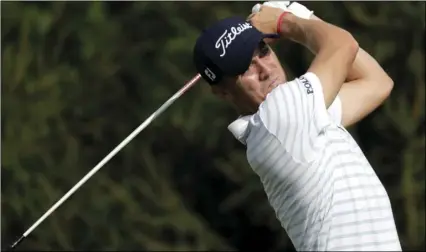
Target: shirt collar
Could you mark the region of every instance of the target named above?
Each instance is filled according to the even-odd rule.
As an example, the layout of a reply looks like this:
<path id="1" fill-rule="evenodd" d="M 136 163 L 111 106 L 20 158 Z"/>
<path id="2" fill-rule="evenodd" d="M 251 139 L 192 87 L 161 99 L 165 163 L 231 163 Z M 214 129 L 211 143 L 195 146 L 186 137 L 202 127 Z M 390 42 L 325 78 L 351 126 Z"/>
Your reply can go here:
<path id="1" fill-rule="evenodd" d="M 246 140 L 248 133 L 248 129 L 249 121 L 251 117 L 251 115 L 246 115 L 248 116 L 241 116 L 234 121 L 230 124 L 228 126 L 228 130 L 233 134 L 235 138 L 241 142 L 242 144 L 246 145 Z"/>

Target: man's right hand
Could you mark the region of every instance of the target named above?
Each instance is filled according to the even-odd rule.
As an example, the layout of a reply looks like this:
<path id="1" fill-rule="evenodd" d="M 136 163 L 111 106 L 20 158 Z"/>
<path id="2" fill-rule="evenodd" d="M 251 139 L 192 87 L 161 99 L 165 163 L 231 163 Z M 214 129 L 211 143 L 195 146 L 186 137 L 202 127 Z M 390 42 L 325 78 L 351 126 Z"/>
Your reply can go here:
<path id="1" fill-rule="evenodd" d="M 277 32 L 277 24 L 279 16 L 284 12 L 281 8 L 278 8 L 266 6 L 261 6 L 261 8 L 259 12 L 255 13 L 250 16 L 250 22 L 261 32 L 265 34 L 276 34 Z"/>

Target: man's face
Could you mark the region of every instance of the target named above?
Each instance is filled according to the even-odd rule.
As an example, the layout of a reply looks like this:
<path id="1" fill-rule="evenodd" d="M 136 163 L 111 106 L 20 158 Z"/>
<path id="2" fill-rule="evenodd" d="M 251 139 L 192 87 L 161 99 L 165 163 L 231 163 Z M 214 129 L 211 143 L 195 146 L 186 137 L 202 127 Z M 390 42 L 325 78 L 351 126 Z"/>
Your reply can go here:
<path id="1" fill-rule="evenodd" d="M 278 85 L 284 83 L 286 80 L 286 75 L 276 55 L 268 45 L 261 41 L 253 56 L 252 61 L 247 71 L 243 74 L 225 81 L 218 85 L 212 87 L 214 93 L 234 105 L 240 113 L 255 113 L 258 109 L 259 105 L 264 101 L 269 92 Z"/>

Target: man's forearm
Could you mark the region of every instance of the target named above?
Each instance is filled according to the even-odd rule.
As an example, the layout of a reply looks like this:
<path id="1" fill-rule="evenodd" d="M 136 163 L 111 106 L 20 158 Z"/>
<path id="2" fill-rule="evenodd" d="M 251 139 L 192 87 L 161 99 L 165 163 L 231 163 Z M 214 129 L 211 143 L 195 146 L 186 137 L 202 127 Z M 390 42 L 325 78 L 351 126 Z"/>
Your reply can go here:
<path id="1" fill-rule="evenodd" d="M 351 35 L 346 31 L 338 27 L 323 21 L 318 23 L 319 19 L 314 19 L 308 20 L 297 17 L 289 13 L 284 17 L 282 27 L 282 34 L 285 37 L 290 39 L 305 46 L 315 54 L 318 54 L 320 50 L 335 50 L 341 48 L 345 42 L 351 43 Z M 344 40 L 337 41 L 337 39 L 342 39 Z"/>
<path id="2" fill-rule="evenodd" d="M 373 57 L 364 50 L 359 48 L 358 52 L 338 95 L 342 103 L 342 125 L 346 127 L 353 125 L 375 110 L 389 95 L 393 87 L 393 82 L 392 80 Z M 317 20 L 322 20 L 313 15 L 310 19 Z"/>
<path id="3" fill-rule="evenodd" d="M 336 26 L 322 21 L 314 20 L 310 20 L 298 18 L 291 14 L 284 15 L 282 26 L 282 35 L 294 41 L 302 44 L 312 51 L 316 56 L 308 71 L 314 72 L 319 78 L 323 87 L 324 99 L 327 108 L 333 102 L 347 76 L 348 72 L 352 65 L 358 49 L 358 45 L 350 33 Z"/>
<path id="4" fill-rule="evenodd" d="M 360 49 L 351 69 L 348 74 L 346 81 L 343 85 L 339 93 L 342 104 L 342 125 L 346 127 L 353 125 L 364 118 L 382 104 L 389 95 L 393 87 L 393 81 L 373 58 L 368 53 Z"/>
<path id="5" fill-rule="evenodd" d="M 377 76 L 380 77 L 385 77 L 386 74 L 381 67 L 373 57 L 360 47 L 357 54 L 352 66 L 349 71 L 346 80 L 346 82 L 364 78 Z M 318 17 L 312 14 L 311 19 L 314 20 L 323 21 Z"/>
<path id="6" fill-rule="evenodd" d="M 347 82 L 360 79 L 384 79 L 389 78 L 387 74 L 375 59 L 368 53 L 364 50 L 360 48 L 353 64 L 349 72 L 346 80 Z"/>

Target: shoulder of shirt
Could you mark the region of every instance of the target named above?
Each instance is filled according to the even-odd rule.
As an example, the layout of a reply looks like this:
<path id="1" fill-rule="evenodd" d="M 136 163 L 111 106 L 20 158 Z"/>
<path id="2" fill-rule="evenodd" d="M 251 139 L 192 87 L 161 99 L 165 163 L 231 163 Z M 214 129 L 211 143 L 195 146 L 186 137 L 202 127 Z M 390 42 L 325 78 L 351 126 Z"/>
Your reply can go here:
<path id="1" fill-rule="evenodd" d="M 272 102 L 270 102 L 271 99 L 278 98 L 282 95 L 282 91 L 291 88 L 290 84 L 291 85 L 295 85 L 302 84 L 303 86 L 304 81 L 308 81 L 309 83 L 310 84 L 315 86 L 315 89 L 321 88 L 321 84 L 319 78 L 312 72 L 308 72 L 290 81 L 288 81 L 279 85 L 268 94 L 265 99 L 259 107 L 259 111 L 267 108 L 270 106 L 284 105 L 282 104 L 276 104 Z M 276 111 L 276 108 L 271 108 L 272 111 Z"/>
<path id="2" fill-rule="evenodd" d="M 298 78 L 295 78 L 301 80 L 303 79 L 308 80 L 311 85 L 315 85 L 317 89 L 318 88 L 321 88 L 322 90 L 321 82 L 317 75 L 315 73 L 311 72 L 308 72 Z"/>
<path id="3" fill-rule="evenodd" d="M 288 127 L 292 122 L 295 118 L 291 116 L 287 119 L 286 111 L 292 110 L 290 113 L 294 111 L 293 105 L 286 102 L 283 96 L 289 94 L 288 90 L 292 88 L 296 85 L 304 85 L 307 81 L 311 85 L 316 87 L 314 89 L 318 91 L 321 86 L 319 78 L 312 72 L 308 72 L 292 80 L 279 85 L 275 88 L 267 95 L 265 99 L 260 105 L 257 114 L 261 122 L 270 133 L 273 134 L 280 130 L 276 127 Z M 279 124 L 277 120 L 281 120 Z M 303 87 L 304 90 L 307 87 Z"/>
<path id="4" fill-rule="evenodd" d="M 254 121 L 257 125 L 261 124 L 270 134 L 275 135 L 278 129 L 277 127 L 286 127 L 282 124 L 290 123 L 286 120 L 282 120 L 282 115 L 283 117 L 285 112 L 289 107 L 283 99 L 286 92 L 283 92 L 291 86 L 288 85 L 296 85 L 300 78 L 296 78 L 292 80 L 281 84 L 276 87 L 269 93 L 267 95 L 264 101 L 260 105 L 258 110 L 254 117 Z M 281 123 L 277 123 L 280 121 Z"/>
<path id="5" fill-rule="evenodd" d="M 293 123 L 297 120 L 294 116 L 294 105 L 284 102 L 278 102 L 284 98 L 283 95 L 287 96 L 291 92 L 283 91 L 292 88 L 290 85 L 304 85 L 308 81 L 313 87 L 314 85 L 317 92 L 319 87 L 321 88 L 320 80 L 314 73 L 308 72 L 299 77 L 284 83 L 278 86 L 268 94 L 266 98 L 259 107 L 259 109 L 251 122 L 255 122 L 277 140 L 278 140 L 297 163 L 306 163 L 306 161 L 296 155 L 292 149 L 291 144 L 285 141 L 289 132 L 294 132 L 294 130 L 290 131 L 289 128 L 298 127 L 299 123 Z M 299 90 L 304 92 L 305 86 Z M 288 133 L 283 134 L 284 132 Z"/>

